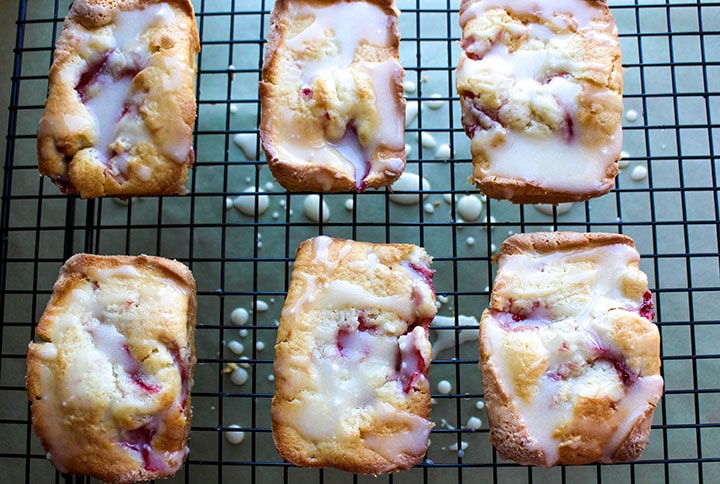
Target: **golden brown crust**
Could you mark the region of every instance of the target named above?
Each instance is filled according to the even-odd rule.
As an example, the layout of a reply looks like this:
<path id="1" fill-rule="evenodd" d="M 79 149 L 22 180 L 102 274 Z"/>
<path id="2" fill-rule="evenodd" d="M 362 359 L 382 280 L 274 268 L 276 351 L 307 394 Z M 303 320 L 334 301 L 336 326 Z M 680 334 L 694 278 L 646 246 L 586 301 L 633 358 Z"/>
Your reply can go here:
<path id="1" fill-rule="evenodd" d="M 195 283 L 190 270 L 179 262 L 152 256 L 103 256 L 77 253 L 64 264 L 54 285 L 52 296 L 36 328 L 36 342 L 31 342 L 28 349 L 26 386 L 31 404 L 33 426 L 50 459 L 62 472 L 90 476 L 112 483 L 126 483 L 168 477 L 180 467 L 187 454 L 191 415 L 190 391 L 195 360 L 194 333 L 196 312 Z M 169 288 L 168 297 L 142 294 L 143 285 L 159 291 Z"/>
<path id="2" fill-rule="evenodd" d="M 589 233 L 567 232 L 535 232 L 513 235 L 506 239 L 501 246 L 501 254 L 508 255 L 523 253 L 546 254 L 561 251 L 567 251 L 581 249 L 588 249 L 615 244 L 622 244 L 634 248 L 634 241 L 626 235 L 613 233 Z"/>
<path id="3" fill-rule="evenodd" d="M 656 327 L 647 319 L 648 313 L 643 307 L 648 296 L 646 279 L 640 276 L 637 256 L 632 239 L 621 234 L 561 232 L 520 234 L 508 238 L 501 248 L 498 272 L 491 297 L 490 308 L 484 311 L 480 326 L 480 367 L 490 428 L 490 440 L 502 457 L 526 465 L 548 466 L 557 464 L 574 465 L 596 462 L 624 462 L 637 459 L 647 445 L 654 410 L 662 390 L 662 381 L 660 377 L 659 334 Z M 620 264 L 626 272 L 617 278 L 619 286 L 615 290 L 639 304 L 639 310 L 625 309 L 626 301 L 603 315 L 603 308 L 590 322 L 583 322 L 584 315 L 570 316 L 572 324 L 562 323 L 569 313 L 559 312 L 551 303 L 532 303 L 532 311 L 541 311 L 537 314 L 520 311 L 526 299 L 537 301 L 535 293 L 560 292 L 567 289 L 544 288 L 554 279 L 534 279 L 534 274 L 517 272 L 525 265 L 510 262 L 507 258 L 524 254 L 534 258 L 618 245 L 633 248 L 634 255 L 623 255 Z M 550 379 L 582 378 L 583 394 L 565 395 L 564 386 L 557 396 L 574 409 L 569 419 L 555 427 L 552 434 L 559 444 L 556 456 L 548 456 L 543 442 L 548 438 L 531 431 L 526 419 L 554 417 L 548 414 L 524 414 L 529 404 L 543 392 L 538 386 L 549 383 L 542 375 L 551 375 Z M 608 385 L 596 393 L 586 391 L 588 385 L 601 384 L 597 376 L 590 377 L 577 367 L 576 344 L 580 340 L 567 334 L 576 325 L 593 335 L 585 362 L 591 366 L 608 358 L 622 382 L 629 407 L 609 395 L 618 392 Z M 539 335 L 561 322 L 562 345 L 552 336 L 545 336 L 542 344 Z M 577 295 L 586 292 L 577 272 L 567 273 L 567 286 L 577 285 Z M 551 259 L 543 259 L 542 268 L 542 272 L 553 271 Z M 552 355 L 553 343 L 569 355 Z M 563 292 L 558 297 L 566 303 L 573 297 Z M 504 264 L 510 264 L 511 277 L 503 272 Z M 538 281 L 519 284 L 517 277 Z M 573 254 L 572 263 L 583 264 L 582 260 Z M 619 428 L 627 429 L 620 436 L 615 435 Z M 640 388 L 633 382 L 645 379 Z M 579 305 L 588 304 L 579 297 Z M 629 396 L 631 392 L 642 397 Z"/>
<path id="4" fill-rule="evenodd" d="M 397 380 L 396 370 L 358 371 L 354 365 L 364 368 L 395 366 L 395 357 L 404 359 L 396 348 L 413 327 L 421 336 L 415 341 L 409 339 L 427 364 L 430 360 L 430 347 L 427 338 L 427 326 L 435 313 L 434 300 L 429 282 L 419 282 L 402 266 L 426 268 L 430 258 L 421 249 L 407 244 L 375 244 L 320 237 L 303 242 L 298 250 L 277 336 L 275 351 L 275 393 L 271 407 L 273 438 L 280 455 L 294 465 L 314 467 L 333 467 L 351 472 L 375 475 L 409 468 L 417 464 L 425 454 L 429 429 L 430 396 L 426 365 L 408 381 Z M 377 298 L 397 298 L 396 305 L 411 308 L 406 316 L 413 318 L 406 322 L 390 308 L 372 307 L 371 301 Z M 368 335 L 372 335 L 368 353 L 352 364 L 354 347 Z M 346 381 L 321 366 L 334 362 L 342 373 L 348 360 L 353 367 Z M 336 294 L 347 286 L 332 286 L 337 282 L 352 284 L 357 298 L 351 302 Z M 344 404 L 335 409 L 341 416 L 323 407 L 326 401 L 340 399 Z M 389 454 L 376 442 L 393 438 L 397 443 Z M 362 404 L 355 401 L 352 390 L 361 390 L 364 396 Z M 386 363 L 382 357 L 389 346 L 394 360 Z M 340 344 L 341 333 L 349 338 L 344 354 Z M 314 415 L 322 415 L 323 422 L 311 422 L 308 410 Z M 324 397 L 324 392 L 333 392 L 333 396 Z M 411 303 L 411 294 L 418 299 Z"/>
<path id="5" fill-rule="evenodd" d="M 489 310 L 484 310 L 480 325 L 480 368 L 488 421 L 491 430 L 490 435 L 490 442 L 503 458 L 525 465 L 545 466 L 545 455 L 541 450 L 530 444 L 531 438 L 523 423 L 523 419 L 517 411 L 499 379 L 494 364 L 491 360 L 492 351 L 485 331 L 486 321 L 490 314 Z"/>
<path id="6" fill-rule="evenodd" d="M 49 90 L 44 114 L 38 125 L 38 164 L 40 173 L 49 177 L 66 193 L 78 193 L 83 199 L 107 196 L 129 197 L 143 195 L 167 195 L 185 192 L 188 170 L 194 161 L 192 146 L 192 132 L 196 115 L 195 89 L 196 55 L 200 47 L 192 4 L 187 0 L 76 0 L 72 5 L 55 48 L 53 62 L 49 76 Z M 173 20 L 149 27 L 147 39 L 148 57 L 133 57 L 136 53 L 119 55 L 108 27 L 119 12 L 137 11 L 159 4 L 167 4 L 175 15 Z M 104 90 L 117 89 L 120 82 L 115 75 L 131 79 L 127 96 L 118 107 L 117 138 L 108 138 L 103 127 L 108 123 L 100 122 L 87 103 Z M 113 82 L 98 81 L 98 75 L 115 77 Z M 112 103 L 100 102 L 105 107 Z M 86 98 L 88 89 L 93 93 Z M 101 146 L 106 142 L 112 146 Z"/>
<path id="7" fill-rule="evenodd" d="M 485 195 L 491 198 L 510 201 L 519 204 L 531 204 L 542 203 L 556 205 L 560 203 L 575 202 L 580 202 L 607 194 L 615 187 L 615 181 L 618 171 L 618 163 L 613 163 L 607 166 L 607 172 L 595 190 L 590 190 L 580 193 L 558 190 L 549 190 L 532 182 L 528 181 L 497 176 L 490 176 L 483 173 L 479 165 L 473 166 L 473 176 L 471 180 Z"/>
<path id="8" fill-rule="evenodd" d="M 323 192 L 358 191 L 390 185 L 401 175 L 405 164 L 404 145 L 393 147 L 384 144 L 380 138 L 374 139 L 383 118 L 404 120 L 405 103 L 402 83 L 404 72 L 398 64 L 390 75 L 392 106 L 375 104 L 376 90 L 357 66 L 358 62 L 378 63 L 389 60 L 399 61 L 398 11 L 394 0 L 346 0 L 339 2 L 328 0 L 279 0 L 272 10 L 260 85 L 261 111 L 260 135 L 270 170 L 277 181 L 289 191 L 308 191 Z M 312 79 L 302 79 L 302 61 L 323 55 L 309 49 L 300 55 L 287 48 L 285 40 L 298 33 L 296 24 L 291 17 L 291 6 L 309 5 L 314 8 L 355 2 L 376 5 L 388 16 L 389 44 L 382 46 L 368 45 L 359 47 L 350 66 L 338 66 L 343 74 L 331 74 L 329 69 Z M 368 164 L 368 173 L 361 173 L 342 155 L 312 153 L 287 148 L 290 138 L 300 139 L 309 145 L 324 146 L 327 142 L 341 144 L 335 124 L 354 127 L 360 146 L 353 149 L 362 151 L 362 164 Z M 355 94 L 339 93 L 341 80 L 335 79 L 336 75 L 353 78 Z M 291 112 L 294 117 L 292 122 L 282 122 Z M 301 94 L 304 89 L 310 89 L 311 96 Z M 349 24 L 341 28 L 359 28 Z M 383 113 L 379 109 L 395 111 Z"/>

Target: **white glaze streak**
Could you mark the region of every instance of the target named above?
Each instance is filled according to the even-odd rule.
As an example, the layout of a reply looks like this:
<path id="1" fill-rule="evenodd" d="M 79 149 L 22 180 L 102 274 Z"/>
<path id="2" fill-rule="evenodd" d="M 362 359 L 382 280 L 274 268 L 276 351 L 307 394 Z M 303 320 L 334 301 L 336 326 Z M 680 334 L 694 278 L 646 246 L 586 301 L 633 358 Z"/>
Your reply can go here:
<path id="1" fill-rule="evenodd" d="M 576 117 L 578 109 L 578 97 L 581 93 L 581 83 L 560 77 L 552 77 L 549 82 L 542 84 L 547 75 L 562 72 L 560 60 L 548 58 L 548 50 L 532 43 L 543 42 L 565 43 L 580 31 L 603 43 L 617 44 L 612 37 L 595 31 L 595 24 L 604 26 L 603 13 L 586 2 L 577 0 L 562 0 L 554 2 L 531 0 L 521 0 L 509 3 L 502 0 L 482 0 L 473 4 L 462 13 L 460 21 L 461 26 L 493 9 L 503 9 L 513 13 L 533 14 L 539 21 L 551 23 L 564 30 L 569 29 L 572 34 L 554 35 L 544 26 L 534 23 L 525 26 L 531 38 L 511 53 L 501 41 L 481 59 L 475 61 L 464 55 L 457 73 L 458 85 L 470 78 L 492 78 L 491 82 L 500 85 L 510 84 L 512 89 L 508 103 L 512 105 L 514 96 L 519 99 L 532 98 L 536 92 L 554 97 L 559 107 L 552 108 L 565 111 L 571 125 L 570 131 L 581 129 Z M 606 175 L 608 164 L 618 159 L 622 143 L 622 128 L 620 123 L 607 143 L 600 146 L 590 146 L 581 141 L 581 136 L 576 132 L 568 138 L 566 133 L 556 133 L 543 137 L 529 135 L 517 130 L 497 126 L 491 129 L 503 134 L 503 142 L 492 142 L 484 130 L 478 130 L 473 143 L 480 145 L 489 163 L 481 169 L 485 175 L 530 180 L 547 189 L 581 193 L 597 189 Z M 585 62 L 583 68 L 588 70 L 603 69 L 602 65 Z"/>
<path id="2" fill-rule="evenodd" d="M 311 339 L 316 342 L 309 355 L 310 387 L 280 418 L 283 422 L 297 429 L 304 438 L 316 441 L 334 440 L 340 443 L 359 436 L 362 428 L 364 444 L 392 463 L 404 455 L 418 455 L 425 447 L 432 424 L 422 417 L 397 409 L 386 402 L 404 398 L 404 377 L 409 376 L 415 384 L 426 381 L 423 373 L 430 361 L 430 347 L 425 328 L 418 326 L 411 330 L 410 325 L 427 317 L 431 318 L 435 310 L 430 289 L 420 292 L 421 277 L 399 264 L 394 270 L 381 262 L 369 246 L 363 255 L 353 252 L 352 241 L 339 242 L 320 235 L 311 241 L 311 258 L 304 261 L 308 266 L 321 268 L 320 274 L 308 274 L 301 270 L 293 270 L 293 279 L 302 276 L 304 288 L 297 300 L 283 310 L 283 319 L 295 319 L 302 313 L 312 312 Z M 359 276 L 392 270 L 392 275 L 403 288 L 401 295 L 380 296 L 338 275 L 339 269 L 357 272 Z M 388 320 L 380 327 L 373 318 L 365 320 L 364 311 L 381 314 Z M 394 423 L 401 423 L 401 430 L 388 433 L 385 427 Z M 395 367 L 399 358 L 402 362 L 399 372 Z M 430 310 L 431 314 L 418 314 Z"/>
<path id="3" fill-rule="evenodd" d="M 371 142 L 364 144 L 360 143 L 355 133 L 348 131 L 339 141 L 292 139 L 281 148 L 294 158 L 346 172 L 356 180 L 356 189 L 363 189 L 365 179 L 369 176 L 383 173 L 396 174 L 403 169 L 403 161 L 395 158 L 385 159 L 373 155 L 380 146 L 397 152 L 404 148 L 404 125 L 402 117 L 397 115 L 396 82 L 400 82 L 403 70 L 395 58 L 379 62 L 356 61 L 355 56 L 357 51 L 364 43 L 388 47 L 391 40 L 390 17 L 377 6 L 363 1 L 351 2 L 341 2 L 326 6 L 314 7 L 298 2 L 291 3 L 288 15 L 291 20 L 313 17 L 312 23 L 296 35 L 285 40 L 285 46 L 301 54 L 310 44 L 330 39 L 333 46 L 318 58 L 303 58 L 298 63 L 302 70 L 304 85 L 309 85 L 319 76 L 334 77 L 328 74 L 335 69 L 352 70 L 357 74 L 356 87 L 360 79 L 367 78 L 374 96 L 373 105 L 380 117 Z M 362 21 L 339 26 L 338 19 L 362 19 Z M 287 131 L 292 132 L 293 119 L 286 119 Z M 338 166 L 338 159 L 344 162 L 345 166 Z M 327 180 L 328 187 L 332 184 L 332 180 Z"/>
<path id="4" fill-rule="evenodd" d="M 616 308 L 633 310 L 637 305 L 637 301 L 626 296 L 620 289 L 632 263 L 637 261 L 637 253 L 633 248 L 620 244 L 586 250 L 564 251 L 543 255 L 523 253 L 501 257 L 499 270 L 507 281 L 522 278 L 524 287 L 533 288 L 533 297 L 542 295 L 543 288 L 547 288 L 548 297 L 558 289 L 543 280 L 555 269 L 590 260 L 593 264 L 570 267 L 563 277 L 563 286 L 589 286 L 589 304 L 569 312 L 568 308 L 549 308 L 550 325 L 527 331 L 508 331 L 502 322 L 491 316 L 486 320 L 484 330 L 490 346 L 495 349 L 490 357 L 500 381 L 509 382 L 504 388 L 521 416 L 531 438 L 529 450 L 540 450 L 544 453 L 547 466 L 555 465 L 559 457 L 560 440 L 554 433 L 574 417 L 574 400 L 599 392 L 602 398 L 610 398 L 617 403 L 616 415 L 622 416 L 603 457 L 603 461 L 609 461 L 623 439 L 651 405 L 655 404 L 662 389 L 662 378 L 657 375 L 640 375 L 630 387 L 624 388 L 619 376 L 611 363 L 597 360 L 599 348 L 622 355 L 623 351 L 612 342 L 594 322 L 594 318 Z M 546 370 L 529 399 L 519 395 L 513 382 L 521 381 L 513 370 L 513 357 L 501 349 L 517 345 L 519 341 L 527 342 L 545 362 Z M 507 286 L 504 290 L 497 290 L 497 296 L 505 300 L 522 301 L 522 289 Z M 584 373 L 560 379 L 549 376 L 566 368 L 582 368 Z M 590 374 L 595 384 L 585 382 Z"/>

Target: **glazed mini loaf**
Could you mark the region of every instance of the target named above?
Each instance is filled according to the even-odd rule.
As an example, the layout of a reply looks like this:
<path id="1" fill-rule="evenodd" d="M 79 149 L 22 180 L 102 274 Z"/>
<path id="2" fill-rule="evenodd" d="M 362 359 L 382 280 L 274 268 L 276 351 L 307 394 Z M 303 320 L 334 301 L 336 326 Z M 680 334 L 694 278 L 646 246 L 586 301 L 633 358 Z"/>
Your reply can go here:
<path id="1" fill-rule="evenodd" d="M 33 426 L 53 464 L 63 473 L 91 476 L 109 483 L 126 483 L 172 476 L 181 466 L 187 456 L 191 414 L 190 395 L 194 365 L 195 282 L 189 269 L 181 263 L 158 257 L 101 256 L 80 254 L 70 258 L 62 268 L 47 307 L 36 328 L 35 342 L 30 342 L 27 359 L 27 387 Z"/>
<path id="2" fill-rule="evenodd" d="M 377 475 L 409 468 L 420 462 L 425 454 L 432 425 L 429 421 L 430 398 L 427 370 L 432 357 L 427 328 L 436 312 L 430 257 L 419 247 L 407 244 L 371 244 L 321 236 L 305 241 L 298 250 L 287 297 L 282 313 L 275 349 L 275 395 L 272 402 L 272 430 L 275 444 L 281 456 L 297 466 L 332 467 L 356 473 Z"/>
<path id="3" fill-rule="evenodd" d="M 260 88 L 262 111 L 260 133 L 270 169 L 280 184 L 288 190 L 330 192 L 376 188 L 389 185 L 401 174 L 405 166 L 403 70 L 398 60 L 399 49 L 398 14 L 394 0 L 277 0 L 272 15 Z"/>
<path id="4" fill-rule="evenodd" d="M 194 161 L 192 134 L 196 113 L 195 91 L 196 55 L 199 50 L 199 40 L 192 6 L 189 0 L 75 0 L 71 7 L 56 45 L 49 77 L 49 91 L 44 114 L 38 125 L 38 160 L 40 173 L 49 177 L 64 193 L 77 194 L 84 198 L 108 196 L 128 197 L 184 193 L 189 168 Z"/>
<path id="5" fill-rule="evenodd" d="M 585 200 L 605 194 L 614 187 L 622 141 L 622 85 L 621 56 L 615 22 L 604 0 L 564 0 L 560 2 L 545 0 L 463 0 L 460 9 L 460 24 L 462 28 L 462 50 L 456 75 L 456 85 L 461 103 L 463 125 L 471 143 L 473 166 L 472 180 L 487 196 L 519 203 L 555 203 Z"/>
<path id="6" fill-rule="evenodd" d="M 506 240 L 501 249 L 497 274 L 489 308 L 482 316 L 480 338 L 481 370 L 492 443 L 503 457 L 523 464 L 543 466 L 629 461 L 638 458 L 647 444 L 654 410 L 663 392 L 663 380 L 660 374 L 659 331 L 652 321 L 654 313 L 646 276 L 639 268 L 639 256 L 630 237 L 616 234 L 556 232 L 515 235 Z"/>

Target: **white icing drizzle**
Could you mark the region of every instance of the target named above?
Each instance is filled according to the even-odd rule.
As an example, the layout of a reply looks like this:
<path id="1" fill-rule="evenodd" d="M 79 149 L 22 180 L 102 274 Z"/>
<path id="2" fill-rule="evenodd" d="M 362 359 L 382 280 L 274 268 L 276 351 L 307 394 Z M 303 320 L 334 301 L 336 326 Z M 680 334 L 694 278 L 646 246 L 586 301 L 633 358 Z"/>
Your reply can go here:
<path id="1" fill-rule="evenodd" d="M 378 6 L 367 2 L 338 2 L 330 5 L 319 7 L 300 2 L 291 2 L 288 16 L 293 19 L 313 16 L 314 20 L 310 26 L 285 42 L 289 49 L 301 52 L 307 48 L 307 44 L 321 39 L 332 38 L 337 47 L 333 56 L 324 56 L 316 62 L 310 62 L 304 67 L 306 74 L 312 76 L 315 71 L 327 68 L 331 66 L 346 67 L 352 63 L 356 50 L 363 41 L 385 46 L 389 42 L 388 17 Z M 350 25 L 346 23 L 339 24 L 337 19 L 362 19 L 362 21 L 354 22 Z"/>
<path id="2" fill-rule="evenodd" d="M 403 69 L 394 58 L 379 62 L 355 61 L 355 52 L 364 43 L 385 46 L 391 41 L 390 20 L 387 14 L 376 5 L 366 2 L 339 2 L 324 6 L 311 6 L 305 3 L 293 2 L 289 8 L 289 19 L 313 18 L 310 25 L 292 37 L 285 39 L 286 47 L 299 53 L 304 85 L 311 85 L 315 78 L 337 69 L 351 69 L 368 78 L 374 97 L 375 111 L 385 114 L 379 116 L 378 125 L 369 144 L 363 146 L 354 131 L 348 130 L 340 140 L 332 142 L 321 139 L 291 139 L 281 148 L 294 158 L 325 166 L 347 174 L 356 180 L 356 189 L 363 190 L 366 177 L 379 173 L 398 174 L 404 166 L 403 160 L 396 158 L 385 159 L 371 156 L 379 146 L 398 151 L 404 148 L 404 126 L 402 116 L 397 116 L 396 81 L 401 79 Z M 311 44 L 330 39 L 332 44 L 319 57 L 306 56 L 302 54 Z M 338 18 L 358 18 L 363 20 L 338 28 Z M 290 117 L 280 121 L 291 132 L 295 121 Z M 331 179 L 326 181 L 329 187 L 334 183 Z"/>
<path id="3" fill-rule="evenodd" d="M 115 15 L 111 29 L 100 32 L 109 32 L 106 68 L 86 87 L 87 98 L 84 102 L 95 123 L 95 146 L 102 160 L 116 167 L 117 174 L 127 176 L 126 157 L 133 146 L 147 142 L 150 138 L 149 132 L 137 113 L 125 106 L 140 106 L 143 100 L 143 93 L 134 93 L 132 86 L 134 76 L 123 72 L 140 71 L 154 62 L 164 67 L 171 75 L 185 68 L 173 59 L 167 59 L 151 54 L 144 33 L 150 28 L 157 25 L 171 25 L 176 19 L 172 9 L 166 2 L 147 6 L 143 10 L 120 11 Z M 190 128 L 184 125 L 177 130 L 167 130 L 167 138 L 160 147 L 163 153 L 176 162 L 185 163 L 190 149 Z M 161 79 L 165 88 L 172 90 L 179 84 L 179 78 L 172 75 Z M 81 42 L 88 43 L 93 40 L 93 36 L 86 35 L 81 37 Z M 143 179 L 148 179 L 149 171 L 140 170 L 139 176 Z"/>
<path id="4" fill-rule="evenodd" d="M 403 68 L 394 60 L 387 60 L 379 63 L 358 62 L 357 68 L 365 72 L 371 80 L 376 98 L 376 105 L 379 113 L 384 113 L 395 105 L 396 89 L 394 80 L 399 79 Z M 404 119 L 398 116 L 385 115 L 380 117 L 380 124 L 377 131 L 376 143 L 394 150 L 404 150 Z"/>
<path id="5" fill-rule="evenodd" d="M 506 382 L 504 388 L 521 416 L 531 438 L 528 444 L 531 450 L 542 450 L 548 467 L 554 465 L 559 457 L 560 438 L 555 436 L 556 431 L 574 418 L 576 398 L 596 396 L 615 401 L 618 426 L 608 444 L 602 461 L 609 461 L 620 443 L 649 407 L 656 403 L 662 390 L 662 378 L 658 375 L 639 375 L 626 389 L 612 362 L 602 359 L 602 350 L 622 355 L 622 351 L 607 337 L 602 323 L 595 323 L 595 318 L 615 308 L 632 310 L 638 303 L 621 292 L 622 282 L 632 270 L 631 265 L 639 257 L 634 249 L 623 244 L 539 255 L 524 253 L 501 257 L 499 269 L 507 279 L 523 278 L 522 286 L 496 289 L 498 297 L 516 302 L 524 300 L 525 289 L 530 290 L 532 299 L 557 292 L 557 287 L 548 282 L 563 277 L 563 286 L 588 286 L 590 305 L 577 307 L 577 302 L 547 309 L 550 324 L 526 331 L 509 331 L 503 322 L 492 316 L 486 319 L 484 330 L 493 350 L 491 359 L 500 381 Z M 517 394 L 514 382 L 518 381 L 513 369 L 513 356 L 502 349 L 528 343 L 537 353 L 537 358 L 545 360 L 546 368 L 533 391 L 528 389 L 529 399 Z"/>
<path id="6" fill-rule="evenodd" d="M 477 1 L 464 11 L 460 18 L 461 26 L 484 12 L 494 9 L 500 9 L 517 13 L 533 14 L 551 23 L 563 23 L 559 25 L 572 25 L 573 21 L 560 16 L 564 15 L 573 18 L 577 29 L 591 28 L 591 22 L 603 18 L 600 10 L 592 7 L 589 2 L 582 0 L 515 0 L 509 4 L 506 0 L 484 0 Z"/>
<path id="7" fill-rule="evenodd" d="M 381 404 L 375 420 L 377 426 L 402 424 L 404 430 L 390 434 L 376 433 L 371 433 L 366 436 L 365 441 L 366 445 L 388 460 L 393 461 L 403 454 L 417 455 L 425 450 L 429 435 L 433 425 L 419 416 L 408 413 L 399 413 L 387 404 Z"/>
<path id="8" fill-rule="evenodd" d="M 434 303 L 414 298 L 422 278 L 399 263 L 392 276 L 406 279 L 402 295 L 380 297 L 356 284 L 336 277 L 335 273 L 340 265 L 353 271 L 373 273 L 388 269 L 369 248 L 365 254 L 371 267 L 352 250 L 352 241 L 338 241 L 321 235 L 311 241 L 312 258 L 307 262 L 308 266 L 321 268 L 321 275 L 309 275 L 301 271 L 293 272 L 293 278 L 302 275 L 305 285 L 304 291 L 293 305 L 283 311 L 283 318 L 293 318 L 298 311 L 316 311 L 310 331 L 315 344 L 310 353 L 309 375 L 310 389 L 300 398 L 294 399 L 283 414 L 275 417 L 297 429 L 304 438 L 317 441 L 343 441 L 360 437 L 368 447 L 389 461 L 398 463 L 404 454 L 416 455 L 425 449 L 432 424 L 422 417 L 397 409 L 387 402 L 402 399 L 411 385 L 426 381 L 423 373 L 430 361 L 430 347 L 425 327 L 417 326 L 411 329 L 410 325 L 434 314 Z M 383 312 L 388 319 L 377 325 L 371 320 L 365 321 L 364 310 Z M 385 433 L 386 427 L 400 423 L 401 430 Z M 433 312 L 428 315 L 416 313 L 429 307 Z M 401 366 L 396 369 L 398 359 Z"/>
<path id="9" fill-rule="evenodd" d="M 352 249 L 351 241 L 346 241 L 338 253 L 338 258 L 334 261 L 330 261 L 328 251 L 328 247 L 334 241 L 330 237 L 324 236 L 318 236 L 313 239 L 313 247 L 315 255 L 313 260 L 313 264 L 322 264 L 330 271 L 334 270 L 342 259 L 343 260 Z"/>
<path id="10" fill-rule="evenodd" d="M 574 132 L 567 139 L 558 135 L 541 137 L 496 125 L 490 133 L 479 129 L 473 142 L 481 145 L 489 163 L 480 170 L 489 175 L 532 180 L 549 190 L 563 190 L 580 193 L 598 188 L 606 173 L 608 164 L 618 158 L 622 143 L 622 128 L 619 122 L 616 130 L 602 146 L 590 146 L 582 142 L 580 133 Z M 562 76 L 553 76 L 558 72 L 563 72 L 565 60 L 554 55 L 537 42 L 560 43 L 568 41 L 573 34 L 555 35 L 546 26 L 530 23 L 524 27 L 532 37 L 511 53 L 503 42 L 498 42 L 482 59 L 476 60 L 464 57 L 457 72 L 458 84 L 470 78 L 483 79 L 490 78 L 489 82 L 510 88 L 508 104 L 534 97 L 537 92 L 554 100 L 560 106 L 552 108 L 565 112 L 574 131 L 582 128 L 576 118 L 578 99 L 582 92 L 581 84 Z M 560 28 L 568 28 L 566 20 L 571 24 L 578 23 L 570 31 L 581 30 L 604 43 L 617 44 L 612 37 L 593 28 L 593 24 L 602 21 L 603 16 L 600 10 L 581 0 L 562 0 L 555 2 L 536 0 L 520 0 L 510 4 L 501 0 L 483 0 L 473 4 L 461 15 L 461 26 L 490 9 L 501 8 L 509 11 L 535 14 L 543 21 L 561 23 Z M 602 63 L 583 62 L 582 70 L 602 70 L 606 68 Z M 492 136 L 499 132 L 504 136 L 504 142 L 491 142 Z"/>
<path id="11" fill-rule="evenodd" d="M 318 304 L 327 309 L 336 310 L 351 307 L 371 307 L 394 313 L 399 317 L 407 321 L 414 319 L 415 315 L 415 303 L 406 295 L 387 296 L 383 297 L 377 296 L 367 291 L 360 286 L 344 280 L 337 279 L 329 282 L 327 289 L 322 295 L 318 296 Z"/>
<path id="12" fill-rule="evenodd" d="M 549 189 L 565 189 L 581 192 L 597 187 L 606 173 L 606 162 L 598 163 L 598 161 L 619 151 L 622 144 L 622 128 L 618 127 L 616 134 L 611 137 L 612 144 L 598 150 L 586 147 L 579 143 L 568 144 L 562 138 L 552 137 L 540 139 L 518 132 L 508 131 L 508 142 L 497 147 L 488 149 L 489 168 L 483 170 L 489 173 L 507 177 L 532 179 Z M 533 163 L 528 163 L 528 158 L 532 154 Z"/>
<path id="13" fill-rule="evenodd" d="M 131 354 L 128 337 L 122 332 L 127 323 L 140 315 L 153 310 L 160 300 L 168 306 L 180 308 L 187 304 L 186 293 L 177 289 L 176 285 L 166 288 L 161 287 L 163 282 L 173 282 L 163 278 L 143 279 L 143 283 L 135 285 L 127 280 L 143 276 L 133 266 L 123 265 L 115 268 L 98 270 L 88 274 L 91 280 L 73 290 L 64 301 L 64 310 L 56 316 L 49 335 L 50 342 L 31 343 L 50 364 L 63 366 L 63 378 L 48 371 L 41 373 L 43 393 L 43 410 L 47 415 L 56 414 L 45 419 L 53 435 L 48 454 L 55 464 L 73 458 L 76 451 L 84 447 L 73 440 L 75 436 L 64 428 L 69 416 L 76 412 L 96 412 L 98 408 L 104 409 L 109 419 L 117 413 L 125 415 L 125 422 L 144 422 L 149 426 L 159 426 L 164 414 L 182 404 L 181 400 L 187 396 L 185 391 L 171 403 L 162 394 L 170 389 L 144 370 L 144 365 Z M 159 370 L 166 382 L 175 380 L 182 385 L 180 371 L 167 347 L 157 344 L 157 362 L 168 367 Z M 189 450 L 185 447 L 177 451 L 160 453 L 152 449 L 147 457 L 155 466 L 170 469 L 172 463 L 179 465 Z M 168 328 L 185 328 L 186 322 L 180 311 L 176 312 L 163 312 L 163 323 Z M 118 439 L 118 432 L 129 431 L 132 427 L 116 428 L 110 425 L 106 436 L 112 441 Z M 127 451 L 143 460 L 137 450 L 128 447 Z"/>

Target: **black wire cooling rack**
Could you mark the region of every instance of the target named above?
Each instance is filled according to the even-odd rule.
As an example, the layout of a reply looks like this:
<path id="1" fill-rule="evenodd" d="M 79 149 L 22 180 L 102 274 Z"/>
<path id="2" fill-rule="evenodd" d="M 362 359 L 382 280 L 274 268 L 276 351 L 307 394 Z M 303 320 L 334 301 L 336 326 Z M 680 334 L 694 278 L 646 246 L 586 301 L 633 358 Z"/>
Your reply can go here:
<path id="1" fill-rule="evenodd" d="M 198 283 L 197 367 L 192 395 L 194 414 L 189 461 L 173 480 L 183 482 L 513 482 L 720 482 L 720 304 L 718 162 L 716 148 L 720 140 L 720 2 L 706 1 L 611 0 L 611 8 L 619 27 L 625 76 L 625 155 L 615 191 L 586 203 L 539 212 L 535 207 L 488 201 L 479 219 L 465 222 L 456 215 L 460 198 L 477 192 L 466 182 L 470 172 L 468 143 L 461 126 L 453 72 L 459 52 L 458 0 L 400 0 L 401 60 L 406 70 L 408 106 L 419 113 L 407 130 L 409 170 L 430 181 L 421 203 L 401 206 L 389 200 L 387 191 L 322 196 L 331 214 L 326 222 L 313 222 L 303 215 L 305 194 L 289 194 L 273 183 L 263 160 L 257 160 L 258 82 L 272 1 L 255 0 L 195 0 L 202 45 L 198 81 L 199 114 L 195 134 L 197 160 L 186 196 L 135 199 L 125 204 L 109 199 L 87 201 L 65 196 L 36 172 L 35 127 L 42 113 L 52 49 L 70 0 L 19 0 L 3 182 L 0 284 L 0 481 L 34 483 L 87 480 L 59 475 L 47 460 L 30 426 L 24 383 L 26 349 L 62 262 L 74 253 L 155 254 L 178 259 L 191 267 Z M 521 467 L 499 459 L 488 442 L 475 340 L 438 352 L 431 368 L 434 428 L 427 459 L 415 469 L 374 479 L 331 470 L 297 469 L 283 462 L 273 448 L 268 407 L 272 396 L 272 345 L 295 250 L 302 240 L 320 234 L 380 242 L 421 243 L 433 257 L 440 311 L 455 324 L 433 331 L 433 337 L 450 332 L 456 343 L 474 327 L 468 316 L 478 317 L 487 302 L 493 276 L 492 253 L 510 233 L 539 230 L 611 231 L 633 236 L 655 295 L 666 391 L 655 416 L 648 448 L 636 463 L 542 469 Z M 228 373 L 236 364 L 248 372 L 247 383 L 236 386 Z M 237 307 L 248 309 L 248 324 L 235 326 L 230 316 Z M 242 444 L 230 444 L 227 435 L 239 430 L 245 433 Z M 430 141 L 449 146 L 450 160 L 439 154 Z M 441 379 L 450 382 L 449 394 L 435 391 Z M 483 422 L 477 431 L 467 427 L 471 416 Z M 231 206 L 231 202 L 246 206 L 247 216 Z"/>

